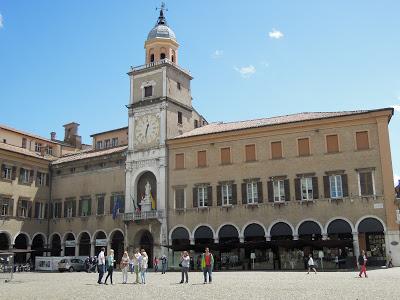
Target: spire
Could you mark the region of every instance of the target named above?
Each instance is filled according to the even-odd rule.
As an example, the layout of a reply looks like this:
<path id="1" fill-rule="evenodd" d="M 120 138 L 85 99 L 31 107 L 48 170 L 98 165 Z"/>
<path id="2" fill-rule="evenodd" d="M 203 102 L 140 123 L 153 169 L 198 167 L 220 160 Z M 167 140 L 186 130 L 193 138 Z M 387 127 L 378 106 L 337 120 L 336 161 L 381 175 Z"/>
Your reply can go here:
<path id="1" fill-rule="evenodd" d="M 156 8 L 156 10 L 160 10 L 160 14 L 157 21 L 156 25 L 166 25 L 167 27 L 167 22 L 164 16 L 164 11 L 168 11 L 168 9 L 166 9 L 165 4 L 163 1 L 160 8 Z"/>

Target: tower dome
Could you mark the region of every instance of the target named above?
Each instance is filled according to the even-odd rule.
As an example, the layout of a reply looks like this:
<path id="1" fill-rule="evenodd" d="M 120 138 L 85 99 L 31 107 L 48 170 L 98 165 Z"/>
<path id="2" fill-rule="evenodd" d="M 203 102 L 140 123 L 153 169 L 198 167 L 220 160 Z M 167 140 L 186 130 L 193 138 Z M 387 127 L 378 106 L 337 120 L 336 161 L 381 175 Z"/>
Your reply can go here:
<path id="1" fill-rule="evenodd" d="M 149 33 L 147 39 L 148 40 L 150 40 L 156 38 L 164 38 L 171 39 L 176 41 L 176 37 L 174 32 L 173 31 L 167 24 L 166 20 L 164 16 L 163 9 L 160 9 L 160 16 L 159 16 L 155 26 Z"/>

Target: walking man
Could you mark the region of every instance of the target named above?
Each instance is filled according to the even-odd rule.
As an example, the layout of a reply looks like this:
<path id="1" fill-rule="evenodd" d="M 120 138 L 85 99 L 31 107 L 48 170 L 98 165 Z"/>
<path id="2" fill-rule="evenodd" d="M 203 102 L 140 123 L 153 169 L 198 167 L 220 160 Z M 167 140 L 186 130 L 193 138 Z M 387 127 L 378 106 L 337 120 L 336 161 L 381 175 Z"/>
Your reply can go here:
<path id="1" fill-rule="evenodd" d="M 204 277 L 204 284 L 208 283 L 207 282 L 207 273 L 208 275 L 209 283 L 213 282 L 212 281 L 212 272 L 214 265 L 214 259 L 213 255 L 209 252 L 209 247 L 205 248 L 205 253 L 202 254 L 201 267 Z"/>
<path id="2" fill-rule="evenodd" d="M 359 276 L 361 279 L 363 272 L 366 279 L 368 277 L 366 271 L 367 258 L 364 250 L 362 250 L 360 256 L 358 258 L 358 262 L 360 266 L 360 271 Z"/>
<path id="3" fill-rule="evenodd" d="M 317 274 L 314 261 L 311 252 L 309 255 L 308 264 L 307 262 L 308 266 L 308 271 L 307 273 L 308 275 L 311 269 L 313 270 L 315 274 Z"/>
<path id="4" fill-rule="evenodd" d="M 162 274 L 165 274 L 166 273 L 167 265 L 167 257 L 164 255 L 163 254 L 161 258 L 162 268 Z"/>
<path id="5" fill-rule="evenodd" d="M 98 256 L 98 269 L 99 275 L 98 280 L 98 284 L 99 284 L 103 283 L 101 282 L 105 271 L 104 269 L 105 267 L 105 257 L 104 253 L 105 249 L 106 248 L 102 247 L 100 252 Z"/>
<path id="6" fill-rule="evenodd" d="M 133 263 L 134 271 L 136 278 L 135 283 L 138 284 L 140 283 L 139 280 L 140 265 L 142 256 L 141 255 L 139 251 L 139 249 L 135 249 L 135 252 L 133 258 Z"/>

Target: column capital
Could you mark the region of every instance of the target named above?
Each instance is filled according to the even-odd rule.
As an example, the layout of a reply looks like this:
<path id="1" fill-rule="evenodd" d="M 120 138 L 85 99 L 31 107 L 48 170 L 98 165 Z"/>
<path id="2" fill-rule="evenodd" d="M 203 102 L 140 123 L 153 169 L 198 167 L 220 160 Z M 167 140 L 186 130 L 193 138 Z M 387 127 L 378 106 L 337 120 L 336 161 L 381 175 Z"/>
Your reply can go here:
<path id="1" fill-rule="evenodd" d="M 265 235 L 266 242 L 267 241 L 271 241 L 271 236 L 269 235 Z"/>
<path id="2" fill-rule="evenodd" d="M 293 240 L 298 240 L 299 238 L 299 236 L 297 235 L 293 235 Z"/>

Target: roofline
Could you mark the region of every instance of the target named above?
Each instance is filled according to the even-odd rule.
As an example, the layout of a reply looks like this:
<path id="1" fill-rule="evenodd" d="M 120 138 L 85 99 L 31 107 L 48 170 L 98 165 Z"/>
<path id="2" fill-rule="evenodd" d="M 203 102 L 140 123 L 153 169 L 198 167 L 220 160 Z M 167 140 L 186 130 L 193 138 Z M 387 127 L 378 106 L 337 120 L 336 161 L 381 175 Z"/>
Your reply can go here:
<path id="1" fill-rule="evenodd" d="M 0 124 L 0 128 L 8 131 L 17 133 L 23 135 L 24 135 L 40 140 L 48 142 L 55 144 L 59 144 L 59 143 L 50 139 L 45 138 L 37 135 L 26 132 L 21 130 L 6 126 L 7 125 Z"/>
<path id="2" fill-rule="evenodd" d="M 126 127 L 123 127 L 115 129 L 110 130 L 97 133 L 90 135 L 90 137 L 92 137 L 103 134 L 117 131 L 125 129 L 128 129 L 128 126 L 124 126 Z"/>
<path id="3" fill-rule="evenodd" d="M 391 118 L 394 114 L 394 107 L 387 107 L 385 108 L 369 110 L 361 112 L 354 112 L 353 114 L 334 116 L 324 117 L 312 119 L 305 120 L 291 121 L 274 124 L 268 124 L 260 126 L 251 127 L 245 128 L 241 128 L 228 130 L 215 132 L 211 132 L 202 134 L 187 136 L 182 137 L 178 136 L 167 140 L 167 143 L 172 142 L 172 143 L 182 141 L 186 139 L 195 138 L 215 134 L 221 134 L 238 131 L 242 131 L 257 128 L 263 128 L 283 125 L 300 123 L 305 122 L 309 122 L 321 120 L 325 120 L 337 118 L 342 118 L 356 115 L 360 115 L 372 113 L 377 112 L 390 111 L 390 114 L 388 118 L 388 123 L 390 122 Z M 240 122 L 244 122 L 258 119 L 252 119 L 250 120 L 246 120 L 240 121 L 223 123 L 226 124 Z M 280 117 L 279 115 L 275 117 Z"/>
<path id="4" fill-rule="evenodd" d="M 24 156 L 48 162 L 49 163 L 53 162 L 52 161 L 51 159 L 48 159 L 43 156 L 34 155 L 36 154 L 36 152 L 31 154 L 27 153 L 23 153 L 16 151 L 15 151 L 8 149 L 0 148 L 0 152 L 2 150 L 8 152 L 13 153 Z M 18 146 L 10 145 L 16 147 Z"/>

